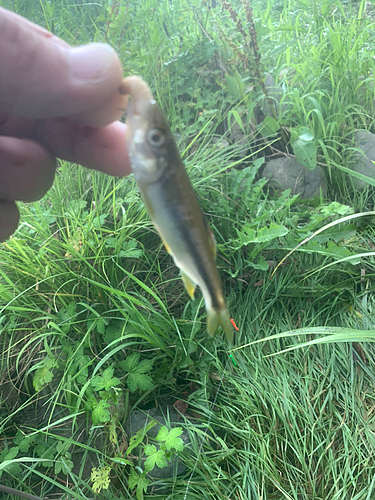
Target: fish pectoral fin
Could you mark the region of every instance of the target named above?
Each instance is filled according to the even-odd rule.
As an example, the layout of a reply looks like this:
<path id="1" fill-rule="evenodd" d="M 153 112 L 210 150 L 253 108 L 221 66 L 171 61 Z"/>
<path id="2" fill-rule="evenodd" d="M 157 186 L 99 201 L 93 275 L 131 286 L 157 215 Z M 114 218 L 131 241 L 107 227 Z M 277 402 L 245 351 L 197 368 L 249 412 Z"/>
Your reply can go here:
<path id="1" fill-rule="evenodd" d="M 196 287 L 196 285 L 185 273 L 181 271 L 181 277 L 184 284 L 185 288 L 189 295 L 192 300 L 194 300 L 194 294 Z"/>
<path id="2" fill-rule="evenodd" d="M 207 311 L 207 329 L 210 336 L 213 336 L 218 327 L 221 326 L 224 331 L 228 341 L 232 346 L 233 342 L 233 329 L 230 321 L 230 317 L 228 309 L 218 310 L 212 308 Z"/>

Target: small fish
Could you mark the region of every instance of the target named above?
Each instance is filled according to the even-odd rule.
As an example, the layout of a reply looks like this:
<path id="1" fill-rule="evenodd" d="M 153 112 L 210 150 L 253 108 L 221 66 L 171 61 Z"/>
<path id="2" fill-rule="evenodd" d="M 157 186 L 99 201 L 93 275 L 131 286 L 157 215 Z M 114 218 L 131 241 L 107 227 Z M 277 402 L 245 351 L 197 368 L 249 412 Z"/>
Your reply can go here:
<path id="1" fill-rule="evenodd" d="M 216 246 L 214 237 L 202 213 L 195 193 L 191 185 L 167 121 L 153 98 L 148 86 L 140 77 L 131 76 L 124 79 L 121 90 L 122 94 L 130 95 L 131 99 L 127 105 L 127 142 L 132 169 L 149 214 L 168 252 L 181 272 L 181 276 L 188 293 L 192 299 L 197 284 L 202 290 L 207 313 L 207 332 L 212 336 L 219 325 L 223 328 L 229 343 L 233 344 L 233 331 L 218 272 L 215 262 Z"/>

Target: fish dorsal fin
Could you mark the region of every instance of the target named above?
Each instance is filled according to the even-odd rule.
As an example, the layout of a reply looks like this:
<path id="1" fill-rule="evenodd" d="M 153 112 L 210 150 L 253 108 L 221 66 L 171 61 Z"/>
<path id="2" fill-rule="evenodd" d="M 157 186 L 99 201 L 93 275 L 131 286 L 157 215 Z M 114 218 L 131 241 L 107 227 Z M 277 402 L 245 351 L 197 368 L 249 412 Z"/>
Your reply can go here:
<path id="1" fill-rule="evenodd" d="M 196 286 L 196 285 L 182 270 L 181 273 L 181 277 L 184 284 L 185 288 L 189 295 L 192 300 L 194 300 L 194 294 Z"/>

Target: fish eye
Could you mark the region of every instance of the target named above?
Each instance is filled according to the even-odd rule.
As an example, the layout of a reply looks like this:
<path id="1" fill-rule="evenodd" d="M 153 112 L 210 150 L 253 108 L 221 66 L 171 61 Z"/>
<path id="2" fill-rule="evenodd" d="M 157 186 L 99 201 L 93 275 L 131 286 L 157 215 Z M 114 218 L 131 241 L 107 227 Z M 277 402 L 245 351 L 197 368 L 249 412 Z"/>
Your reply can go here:
<path id="1" fill-rule="evenodd" d="M 163 132 L 161 130 L 154 128 L 156 129 L 152 129 L 148 132 L 147 139 L 151 146 L 155 146 L 158 147 L 164 144 L 165 140 L 165 136 Z"/>

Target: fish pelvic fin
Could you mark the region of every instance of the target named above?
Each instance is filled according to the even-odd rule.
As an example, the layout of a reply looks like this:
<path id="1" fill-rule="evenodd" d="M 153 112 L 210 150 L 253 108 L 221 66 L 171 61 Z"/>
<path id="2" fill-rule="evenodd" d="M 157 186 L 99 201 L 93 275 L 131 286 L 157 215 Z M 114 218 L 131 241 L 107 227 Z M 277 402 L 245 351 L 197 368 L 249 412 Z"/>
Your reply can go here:
<path id="1" fill-rule="evenodd" d="M 181 277 L 184 284 L 185 288 L 189 295 L 192 300 L 194 300 L 194 295 L 196 287 L 196 285 L 185 273 L 181 271 Z"/>
<path id="2" fill-rule="evenodd" d="M 221 326 L 223 329 L 227 339 L 230 345 L 233 345 L 233 337 L 234 337 L 232 324 L 231 324 L 229 312 L 227 308 L 220 310 L 216 310 L 212 308 L 207 310 L 207 329 L 210 336 L 213 336 L 218 327 Z"/>

